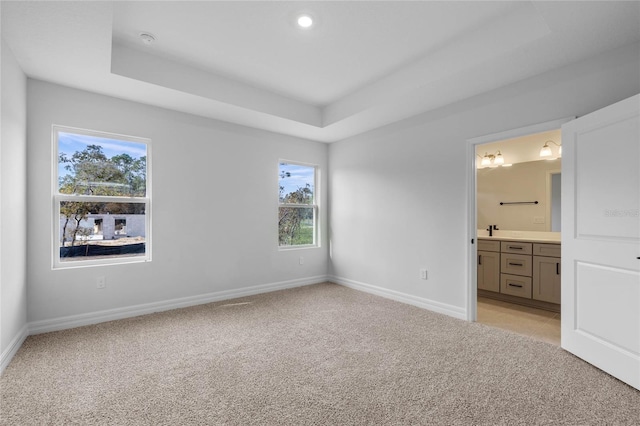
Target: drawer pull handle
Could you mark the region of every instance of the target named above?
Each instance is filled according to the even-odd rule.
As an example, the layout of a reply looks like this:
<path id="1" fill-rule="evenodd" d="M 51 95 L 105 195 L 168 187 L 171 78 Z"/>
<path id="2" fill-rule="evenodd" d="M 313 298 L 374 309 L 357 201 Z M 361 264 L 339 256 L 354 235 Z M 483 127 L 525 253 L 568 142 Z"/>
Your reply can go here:
<path id="1" fill-rule="evenodd" d="M 508 246 L 509 249 L 516 250 L 523 250 L 523 247 L 513 246 Z"/>
<path id="2" fill-rule="evenodd" d="M 507 284 L 512 287 L 522 288 L 524 286 L 522 285 L 510 283 Z"/>
<path id="3" fill-rule="evenodd" d="M 509 262 L 509 265 L 512 266 L 523 266 L 523 264 L 521 263 L 515 263 Z"/>
<path id="4" fill-rule="evenodd" d="M 478 258 L 478 264 L 481 265 L 482 265 L 482 255 L 479 255 Z"/>
<path id="5" fill-rule="evenodd" d="M 560 265 L 557 261 L 556 266 L 556 274 L 558 275 L 560 274 L 559 269 Z"/>

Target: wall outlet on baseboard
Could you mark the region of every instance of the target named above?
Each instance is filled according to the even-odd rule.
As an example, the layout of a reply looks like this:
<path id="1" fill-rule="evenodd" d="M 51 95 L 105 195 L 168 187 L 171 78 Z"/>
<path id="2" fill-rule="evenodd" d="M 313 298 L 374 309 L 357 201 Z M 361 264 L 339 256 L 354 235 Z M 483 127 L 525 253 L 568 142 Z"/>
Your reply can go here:
<path id="1" fill-rule="evenodd" d="M 98 276 L 96 280 L 96 288 L 99 289 L 104 289 L 106 286 L 106 277 L 102 276 Z"/>
<path id="2" fill-rule="evenodd" d="M 299 265 L 303 265 L 304 263 L 304 258 L 305 257 L 301 256 L 299 258 Z"/>
<path id="3" fill-rule="evenodd" d="M 427 269 L 420 269 L 420 278 L 424 280 L 427 280 L 428 276 L 427 271 Z"/>

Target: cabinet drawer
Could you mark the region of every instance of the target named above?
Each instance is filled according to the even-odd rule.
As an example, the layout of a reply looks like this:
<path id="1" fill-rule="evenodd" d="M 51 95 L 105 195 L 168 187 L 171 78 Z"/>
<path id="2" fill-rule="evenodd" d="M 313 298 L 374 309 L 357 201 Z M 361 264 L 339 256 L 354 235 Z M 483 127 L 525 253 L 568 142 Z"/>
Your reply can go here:
<path id="1" fill-rule="evenodd" d="M 499 252 L 500 250 L 500 241 L 495 241 L 479 239 L 478 242 L 478 251 L 486 251 Z"/>
<path id="2" fill-rule="evenodd" d="M 531 299 L 532 297 L 532 282 L 530 277 L 526 277 L 507 274 L 501 274 L 500 292 L 505 294 Z"/>
<path id="3" fill-rule="evenodd" d="M 532 257 L 527 255 L 523 255 L 507 253 L 501 253 L 501 272 L 509 274 L 527 276 L 532 276 Z"/>
<path id="4" fill-rule="evenodd" d="M 518 242 L 503 241 L 501 244 L 501 251 L 507 253 L 528 254 L 532 254 L 532 243 L 526 242 Z"/>
<path id="5" fill-rule="evenodd" d="M 561 244 L 547 244 L 533 243 L 533 255 L 540 256 L 557 257 L 561 257 Z"/>

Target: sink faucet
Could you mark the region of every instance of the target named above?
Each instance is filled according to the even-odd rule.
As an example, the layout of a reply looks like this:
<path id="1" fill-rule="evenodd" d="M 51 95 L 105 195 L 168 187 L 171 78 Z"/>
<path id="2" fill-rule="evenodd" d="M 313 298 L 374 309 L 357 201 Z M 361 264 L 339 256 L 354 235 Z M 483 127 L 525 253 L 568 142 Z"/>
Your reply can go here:
<path id="1" fill-rule="evenodd" d="M 493 230 L 500 230 L 497 227 L 497 225 L 489 225 L 487 230 L 489 231 L 489 235 L 490 237 L 493 236 Z"/>

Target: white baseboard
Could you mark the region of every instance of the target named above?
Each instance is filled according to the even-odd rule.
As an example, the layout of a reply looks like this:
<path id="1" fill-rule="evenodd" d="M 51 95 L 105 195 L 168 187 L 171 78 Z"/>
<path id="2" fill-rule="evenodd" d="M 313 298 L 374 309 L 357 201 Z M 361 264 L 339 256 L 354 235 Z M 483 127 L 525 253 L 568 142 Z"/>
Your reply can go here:
<path id="1" fill-rule="evenodd" d="M 203 304 L 274 291 L 326 282 L 329 278 L 325 275 L 259 285 L 237 289 L 216 292 L 200 295 L 144 304 L 89 313 L 62 317 L 46 320 L 32 322 L 28 324 L 28 334 L 31 335 L 67 329 L 109 321 L 133 317 L 158 312 Z"/>
<path id="2" fill-rule="evenodd" d="M 9 345 L 2 353 L 0 356 L 0 375 L 9 364 L 12 359 L 24 342 L 28 335 L 28 326 L 24 325 L 22 328 L 12 340 Z"/>
<path id="3" fill-rule="evenodd" d="M 432 311 L 450 316 L 458 319 L 467 320 L 467 311 L 463 308 L 403 293 L 348 279 L 335 276 L 329 276 L 330 281 L 346 287 L 377 295 L 386 298 L 415 306 Z"/>

